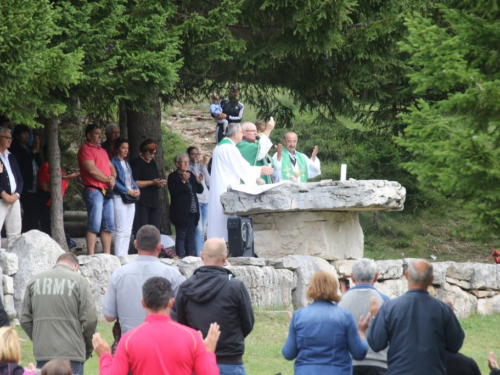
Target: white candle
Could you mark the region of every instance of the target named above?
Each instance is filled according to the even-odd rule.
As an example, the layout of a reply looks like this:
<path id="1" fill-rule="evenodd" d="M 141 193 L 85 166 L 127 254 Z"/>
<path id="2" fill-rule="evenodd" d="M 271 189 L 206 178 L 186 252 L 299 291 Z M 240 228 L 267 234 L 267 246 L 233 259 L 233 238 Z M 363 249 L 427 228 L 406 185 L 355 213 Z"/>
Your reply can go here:
<path id="1" fill-rule="evenodd" d="M 346 176 L 347 166 L 346 164 L 341 164 L 341 168 L 340 181 L 344 181 L 346 180 Z"/>

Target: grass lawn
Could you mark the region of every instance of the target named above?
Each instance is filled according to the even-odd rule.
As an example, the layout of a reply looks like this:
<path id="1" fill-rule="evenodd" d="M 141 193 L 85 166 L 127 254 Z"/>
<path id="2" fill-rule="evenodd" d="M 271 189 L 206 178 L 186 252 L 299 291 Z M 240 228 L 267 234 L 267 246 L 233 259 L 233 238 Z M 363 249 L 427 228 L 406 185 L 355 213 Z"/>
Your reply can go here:
<path id="1" fill-rule="evenodd" d="M 284 311 L 257 310 L 255 314 L 256 322 L 255 328 L 246 341 L 246 353 L 244 358 L 246 370 L 249 375 L 273 375 L 280 372 L 284 375 L 293 375 L 293 362 L 285 361 L 281 354 L 281 349 L 286 339 L 288 331 L 288 314 Z M 460 352 L 471 357 L 478 363 L 483 375 L 489 374 L 486 358 L 490 350 L 496 351 L 496 355 L 500 354 L 500 336 L 497 328 L 500 321 L 500 315 L 482 316 L 475 314 L 460 322 L 467 336 Z M 22 365 L 26 367 L 29 362 L 34 362 L 31 342 L 19 326 L 18 331 L 21 337 L 22 351 Z M 85 363 L 85 375 L 98 375 L 98 360 L 95 356 Z M 98 328 L 99 332 L 111 343 L 112 339 L 111 331 L 112 323 L 99 323 Z M 166 346 L 168 341 L 164 340 Z"/>

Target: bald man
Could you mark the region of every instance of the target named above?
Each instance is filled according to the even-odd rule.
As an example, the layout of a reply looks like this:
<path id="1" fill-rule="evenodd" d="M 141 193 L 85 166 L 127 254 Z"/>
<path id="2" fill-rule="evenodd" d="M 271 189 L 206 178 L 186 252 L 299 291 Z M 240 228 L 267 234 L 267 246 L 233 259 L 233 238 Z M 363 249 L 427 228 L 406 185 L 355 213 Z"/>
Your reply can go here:
<path id="1" fill-rule="evenodd" d="M 271 133 L 274 128 L 275 124 L 274 120 L 271 119 L 266 125 L 264 131 L 260 137 L 257 134 L 257 129 L 256 125 L 250 122 L 246 122 L 241 125 L 243 135 L 243 139 L 236 146 L 245 160 L 252 166 L 266 166 L 273 167 L 273 160 L 267 153 L 272 146 L 272 143 L 269 138 Z M 272 180 L 270 175 L 262 175 L 261 177 L 265 182 L 267 184 L 271 184 Z"/>
<path id="2" fill-rule="evenodd" d="M 387 302 L 379 309 L 376 301 L 372 298 L 371 311 L 373 318 L 368 335 L 369 346 L 376 352 L 384 349 L 390 344 L 388 352 L 388 375 L 404 375 L 420 374 L 447 375 L 445 357 L 446 351 L 457 353 L 461 347 L 464 339 L 464 333 L 451 308 L 445 303 L 429 295 L 427 288 L 433 283 L 433 266 L 424 259 L 417 259 L 409 262 L 405 275 L 408 282 L 408 292 L 400 297 Z"/>
<path id="3" fill-rule="evenodd" d="M 290 180 L 296 182 L 304 182 L 321 174 L 320 163 L 319 159 L 317 158 L 318 146 L 314 146 L 312 153 L 311 158 L 300 152 L 296 151 L 296 147 L 298 143 L 298 137 L 296 133 L 289 131 L 284 134 L 283 139 L 285 148 L 280 144 L 276 145 L 277 152 L 273 155 L 275 170 L 275 174 L 277 174 L 279 179 L 274 182 L 278 182 L 282 180 Z"/>
<path id="4" fill-rule="evenodd" d="M 205 266 L 199 268 L 194 272 L 193 276 L 181 284 L 175 302 L 178 323 L 180 323 L 202 332 L 204 336 L 208 333 L 210 323 L 217 322 L 220 326 L 221 333 L 215 353 L 218 366 L 221 374 L 246 374 L 243 364 L 244 344 L 244 338 L 252 331 L 254 323 L 254 316 L 250 298 L 244 283 L 237 279 L 233 273 L 223 267 L 227 258 L 227 249 L 225 243 L 220 238 L 211 238 L 205 242 L 201 256 Z"/>

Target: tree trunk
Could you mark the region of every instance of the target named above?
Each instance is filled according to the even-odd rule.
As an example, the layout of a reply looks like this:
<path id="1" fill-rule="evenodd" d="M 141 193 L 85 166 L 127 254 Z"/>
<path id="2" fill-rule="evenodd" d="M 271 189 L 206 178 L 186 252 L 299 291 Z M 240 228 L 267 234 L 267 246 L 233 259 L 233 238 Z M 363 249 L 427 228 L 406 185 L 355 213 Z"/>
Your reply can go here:
<path id="1" fill-rule="evenodd" d="M 51 205 L 51 233 L 52 237 L 61 247 L 64 251 L 69 251 L 64 231 L 63 210 L 62 182 L 61 167 L 61 155 L 58 140 L 58 131 L 59 119 L 55 114 L 51 114 L 51 116 L 46 123 L 45 128 L 45 136 L 47 144 L 49 169 L 50 173 Z"/>
<path id="2" fill-rule="evenodd" d="M 127 115 L 126 107 L 126 103 L 124 100 L 120 100 L 118 107 L 118 122 L 120 129 L 121 138 L 129 139 L 128 138 Z"/>
<path id="3" fill-rule="evenodd" d="M 149 100 L 150 105 L 153 112 L 152 114 L 143 113 L 134 111 L 127 105 L 126 116 L 130 150 L 130 160 L 139 155 L 139 146 L 142 141 L 148 138 L 152 139 L 158 144 L 157 153 L 155 160 L 159 169 L 160 178 L 165 179 L 166 177 L 164 162 L 162 138 L 161 119 L 161 107 L 158 92 L 154 92 Z M 161 217 L 160 226 L 161 231 L 166 234 L 172 234 L 169 215 L 169 205 L 167 187 L 160 189 L 160 213 Z"/>

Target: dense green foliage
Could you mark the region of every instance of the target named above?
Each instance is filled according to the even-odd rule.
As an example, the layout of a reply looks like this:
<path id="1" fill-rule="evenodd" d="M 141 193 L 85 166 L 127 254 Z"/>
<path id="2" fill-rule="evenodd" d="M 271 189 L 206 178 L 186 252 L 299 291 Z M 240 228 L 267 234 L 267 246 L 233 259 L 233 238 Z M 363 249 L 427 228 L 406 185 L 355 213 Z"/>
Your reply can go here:
<path id="1" fill-rule="evenodd" d="M 81 66 L 82 54 L 78 48 L 73 48 L 69 51 L 65 51 L 64 46 L 59 43 L 51 43 L 65 31 L 57 25 L 61 15 L 54 11 L 48 0 L 25 0 L 21 1 L 5 0 L 0 3 L 0 17 L 2 21 L 0 28 L 0 113 L 7 114 L 13 121 L 36 125 L 35 119 L 40 115 L 48 116 L 49 112 L 62 113 L 66 110 L 64 104 L 54 99 L 50 94 L 55 91 L 65 92 L 78 81 L 81 75 L 79 70 Z"/>
<path id="2" fill-rule="evenodd" d="M 407 24 L 410 31 L 407 43 L 402 43 L 402 49 L 411 54 L 411 63 L 415 70 L 409 75 L 417 93 L 437 92 L 443 95 L 434 100 L 428 98 L 419 100 L 403 118 L 407 126 L 404 136 L 397 141 L 412 153 L 412 159 L 405 164 L 409 171 L 417 175 L 422 185 L 434 188 L 450 197 L 462 200 L 465 207 L 473 212 L 477 230 L 480 234 L 497 233 L 500 228 L 500 111 L 499 101 L 500 93 L 500 55 L 497 48 L 500 37 L 500 21 L 498 7 L 492 8 L 492 1 L 476 1 L 474 6 L 466 2 L 460 2 L 460 7 L 440 6 L 441 20 L 437 23 L 417 13 L 408 19 Z"/>
<path id="3" fill-rule="evenodd" d="M 94 121 L 102 124 L 124 113 L 160 111 L 149 106 L 160 96 L 164 103 L 205 99 L 212 90 L 225 95 L 230 83 L 241 83 L 244 103 L 256 107 L 258 118 L 274 116 L 281 128 L 276 133 L 292 128 L 299 133 L 302 150 L 310 150 L 317 143 L 320 147 L 320 158 L 334 166 L 325 170 L 324 177 L 334 177 L 338 172 L 336 166 L 343 162 L 350 164 L 350 176 L 359 179 L 379 178 L 398 180 L 408 189 L 410 206 L 420 206 L 429 201 L 428 189 L 435 189 L 449 197 L 462 199 L 465 206 L 475 212 L 478 228 L 490 234 L 500 228 L 499 141 L 498 72 L 499 8 L 496 0 L 458 0 L 444 3 L 436 0 L 312 0 L 225 0 L 218 2 L 195 0 L 166 1 L 148 0 L 5 0 L 0 3 L 0 15 L 4 21 L 0 27 L 0 112 L 17 122 L 40 123 L 55 113 L 61 118 Z M 297 114 L 307 114 L 308 121 L 295 121 Z M 178 143 L 177 139 L 168 139 L 170 145 Z M 164 156 L 169 162 L 169 151 Z"/>

